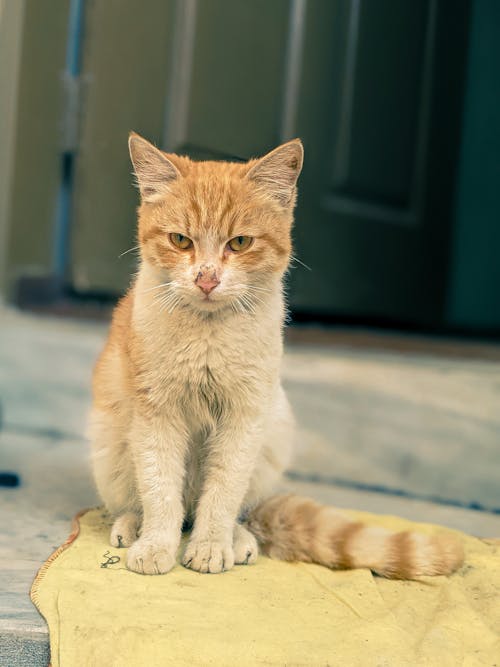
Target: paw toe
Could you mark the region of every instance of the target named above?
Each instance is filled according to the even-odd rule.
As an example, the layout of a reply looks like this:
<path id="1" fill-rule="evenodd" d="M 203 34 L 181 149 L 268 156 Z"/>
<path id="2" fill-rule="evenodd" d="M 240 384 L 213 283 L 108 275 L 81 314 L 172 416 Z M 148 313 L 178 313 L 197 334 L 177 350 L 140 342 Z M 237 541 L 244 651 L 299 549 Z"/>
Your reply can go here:
<path id="1" fill-rule="evenodd" d="M 231 547 L 222 543 L 212 542 L 198 542 L 189 544 L 182 560 L 183 565 L 188 568 L 203 573 L 219 573 L 231 569 L 234 564 L 234 555 Z"/>
<path id="2" fill-rule="evenodd" d="M 167 546 L 163 546 L 137 540 L 130 548 L 127 555 L 127 565 L 128 569 L 141 574 L 164 574 L 171 570 L 175 563 L 175 549 Z"/>

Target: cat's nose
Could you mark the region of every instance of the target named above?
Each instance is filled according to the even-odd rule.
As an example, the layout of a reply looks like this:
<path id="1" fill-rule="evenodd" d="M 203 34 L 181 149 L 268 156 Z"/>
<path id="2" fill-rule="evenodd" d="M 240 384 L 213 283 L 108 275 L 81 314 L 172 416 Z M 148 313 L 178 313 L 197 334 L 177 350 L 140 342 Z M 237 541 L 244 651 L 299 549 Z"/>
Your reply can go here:
<path id="1" fill-rule="evenodd" d="M 207 296 L 216 287 L 220 284 L 220 280 L 219 280 L 215 271 L 208 272 L 200 271 L 197 276 L 195 283 Z"/>
<path id="2" fill-rule="evenodd" d="M 208 295 L 220 282 L 220 281 L 216 279 L 212 279 L 205 279 L 197 280 L 196 284 L 204 293 Z"/>

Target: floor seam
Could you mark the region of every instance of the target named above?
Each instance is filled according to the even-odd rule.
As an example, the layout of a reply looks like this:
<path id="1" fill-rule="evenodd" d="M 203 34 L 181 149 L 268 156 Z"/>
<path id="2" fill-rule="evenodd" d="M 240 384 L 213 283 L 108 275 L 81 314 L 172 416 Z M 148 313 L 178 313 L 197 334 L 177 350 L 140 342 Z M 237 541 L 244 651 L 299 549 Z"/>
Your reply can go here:
<path id="1" fill-rule="evenodd" d="M 300 482 L 321 484 L 327 486 L 333 486 L 360 491 L 370 492 L 390 496 L 428 502 L 439 505 L 452 507 L 496 515 L 500 514 L 500 508 L 486 506 L 476 501 L 466 502 L 434 495 L 420 494 L 400 489 L 378 484 L 371 484 L 343 478 L 328 476 L 312 473 L 302 473 L 292 470 L 286 472 L 286 477 L 291 480 Z"/>

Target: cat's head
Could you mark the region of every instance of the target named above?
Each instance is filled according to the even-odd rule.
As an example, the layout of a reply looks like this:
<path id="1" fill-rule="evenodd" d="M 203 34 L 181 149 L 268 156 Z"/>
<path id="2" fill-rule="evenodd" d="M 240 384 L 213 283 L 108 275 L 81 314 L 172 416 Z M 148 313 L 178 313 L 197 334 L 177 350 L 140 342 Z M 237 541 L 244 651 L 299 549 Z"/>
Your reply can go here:
<path id="1" fill-rule="evenodd" d="M 169 308 L 183 303 L 208 312 L 229 306 L 241 310 L 256 304 L 265 295 L 269 281 L 281 278 L 289 263 L 291 248 L 291 229 L 296 198 L 296 183 L 302 167 L 303 149 L 300 140 L 293 140 L 277 148 L 263 157 L 244 163 L 197 161 L 160 151 L 134 132 L 129 138 L 129 149 L 141 196 L 138 235 L 142 261 L 155 269 L 161 283 L 165 283 L 165 302 Z"/>

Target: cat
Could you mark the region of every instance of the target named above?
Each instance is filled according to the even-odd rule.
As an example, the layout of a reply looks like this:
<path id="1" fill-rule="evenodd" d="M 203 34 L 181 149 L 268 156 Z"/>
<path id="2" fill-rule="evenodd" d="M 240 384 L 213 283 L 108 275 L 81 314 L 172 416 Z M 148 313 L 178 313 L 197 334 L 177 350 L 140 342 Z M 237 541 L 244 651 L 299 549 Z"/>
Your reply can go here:
<path id="1" fill-rule="evenodd" d="M 197 161 L 161 151 L 134 132 L 129 137 L 129 149 L 141 198 L 138 217 L 139 270 L 130 288 L 115 308 L 109 336 L 95 367 L 90 431 L 93 471 L 98 491 L 113 520 L 110 539 L 113 547 L 128 547 L 126 563 L 130 570 L 145 574 L 165 574 L 175 565 L 184 521 L 192 522 L 192 531 L 181 562 L 197 572 L 220 573 L 237 564 L 254 564 L 260 548 L 271 557 L 314 562 L 333 568 L 367 567 L 384 576 L 399 578 L 451 573 L 463 562 L 460 542 L 447 535 L 429 537 L 412 532 L 392 533 L 356 522 L 336 510 L 296 496 L 273 494 L 291 460 L 294 431 L 293 415 L 280 381 L 285 311 L 282 282 L 290 260 L 292 222 L 304 152 L 300 140 L 288 141 L 263 157 L 244 163 Z"/>

